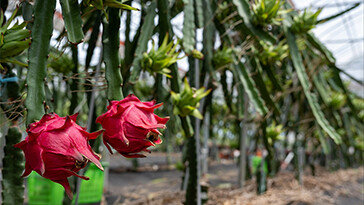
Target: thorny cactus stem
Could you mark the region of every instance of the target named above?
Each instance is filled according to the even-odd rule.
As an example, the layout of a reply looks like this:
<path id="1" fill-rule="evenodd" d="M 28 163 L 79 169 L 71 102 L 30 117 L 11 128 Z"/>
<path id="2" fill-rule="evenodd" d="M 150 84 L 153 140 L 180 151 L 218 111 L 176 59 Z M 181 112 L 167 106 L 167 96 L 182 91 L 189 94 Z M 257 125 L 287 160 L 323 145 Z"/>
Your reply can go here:
<path id="1" fill-rule="evenodd" d="M 107 98 L 110 100 L 123 100 L 122 85 L 123 82 L 120 69 L 119 48 L 119 39 L 120 17 L 120 10 L 113 8 L 109 8 L 109 22 L 103 22 L 103 51 L 104 59 L 106 66 L 106 78 L 108 86 L 107 93 Z"/>
<path id="2" fill-rule="evenodd" d="M 75 78 L 76 79 L 72 79 L 72 81 L 70 85 L 70 89 L 72 93 L 71 96 L 71 104 L 69 110 L 69 114 L 73 114 L 78 104 L 78 92 L 76 92 L 78 89 L 79 80 Z M 72 60 L 74 65 L 72 72 L 72 73 L 74 76 L 78 75 L 78 53 L 77 45 L 71 45 L 72 56 Z"/>
<path id="3" fill-rule="evenodd" d="M 49 43 L 53 28 L 53 17 L 56 1 L 57 0 L 37 0 L 35 6 L 34 17 L 34 25 L 31 36 L 32 37 L 32 41 L 29 52 L 29 63 L 27 81 L 28 90 L 25 104 L 28 112 L 27 115 L 27 124 L 29 124 L 36 120 L 40 120 L 45 112 L 44 108 L 45 96 L 45 87 L 44 82 L 46 75 L 46 63 L 49 47 Z M 3 198 L 2 204 L 22 204 L 24 199 L 24 190 L 23 181 L 20 177 L 22 170 L 22 166 L 23 158 L 20 150 L 13 147 L 13 145 L 19 142 L 21 138 L 21 134 L 17 127 L 12 127 L 8 129 L 8 134 L 6 137 L 6 145 L 4 149 L 5 154 L 2 174 L 3 174 L 2 186 L 4 191 L 2 194 Z"/>
<path id="4" fill-rule="evenodd" d="M 13 145 L 21 141 L 21 134 L 18 128 L 15 127 L 18 122 L 22 108 L 20 102 L 16 102 L 11 104 L 10 106 L 5 104 L 1 104 L 1 107 L 6 114 L 7 119 L 12 122 L 9 122 L 14 126 L 9 128 L 8 133 L 5 137 L 6 144 L 4 147 L 4 152 L 2 175 L 2 204 L 22 204 L 24 199 L 24 189 L 23 180 L 20 176 L 22 173 L 24 165 L 23 164 L 23 156 L 20 149 L 15 148 Z M 17 81 L 13 82 L 6 82 L 4 87 L 4 92 L 0 101 L 4 102 L 9 101 L 13 101 L 20 98 L 19 85 Z M 6 79 L 12 78 L 16 79 L 16 75 L 10 70 L 7 70 L 7 74 L 5 76 Z M 11 109 L 16 109 L 13 111 L 8 113 Z M 8 66 L 3 65 L 8 69 Z"/>
<path id="5" fill-rule="evenodd" d="M 35 4 L 34 15 L 34 22 L 32 31 L 31 35 L 32 41 L 30 46 L 28 60 L 29 58 L 29 64 L 27 78 L 27 96 L 25 104 L 27 109 L 27 125 L 33 122 L 36 120 L 40 120 L 45 112 L 44 108 L 45 104 L 45 87 L 44 83 L 46 75 L 46 64 L 47 58 L 49 51 L 50 39 L 52 34 L 53 28 L 53 18 L 56 0 L 37 0 Z"/>
<path id="6" fill-rule="evenodd" d="M 6 136 L 5 135 L 6 144 L 4 148 L 4 153 L 2 174 L 3 178 L 1 183 L 2 183 L 2 205 L 19 204 L 23 204 L 24 198 L 24 187 L 23 180 L 20 176 L 23 171 L 23 156 L 20 149 L 14 147 L 13 145 L 17 144 L 21 139 L 22 135 L 18 127 L 10 127 Z"/>

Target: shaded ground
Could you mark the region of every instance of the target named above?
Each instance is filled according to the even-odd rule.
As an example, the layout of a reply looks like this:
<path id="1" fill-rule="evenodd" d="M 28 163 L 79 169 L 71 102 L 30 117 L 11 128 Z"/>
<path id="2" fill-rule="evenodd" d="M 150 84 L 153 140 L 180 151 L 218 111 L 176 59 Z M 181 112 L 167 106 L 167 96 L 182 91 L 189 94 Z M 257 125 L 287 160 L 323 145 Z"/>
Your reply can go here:
<path id="1" fill-rule="evenodd" d="M 364 168 L 342 170 L 334 172 L 328 172 L 321 169 L 318 170 L 317 176 L 305 176 L 303 186 L 300 186 L 295 179 L 293 174 L 289 172 L 281 173 L 268 181 L 268 192 L 259 196 L 255 194 L 256 186 L 253 180 L 247 182 L 246 186 L 242 189 L 237 189 L 237 166 L 231 161 L 226 161 L 219 163 L 213 163 L 209 168 L 209 173 L 205 178 L 210 183 L 208 204 L 222 204 L 226 205 L 245 204 L 298 204 L 302 205 L 307 204 L 342 204 L 359 205 L 364 204 Z M 164 165 L 165 161 L 164 155 L 156 153 L 140 161 L 141 168 L 136 172 L 125 172 L 131 169 L 131 161 L 127 161 L 123 158 L 117 157 L 111 160 L 108 190 L 105 195 L 107 204 L 154 204 L 158 205 L 163 204 L 182 204 L 184 194 L 180 191 L 181 177 L 182 173 L 169 167 Z M 178 155 L 172 157 L 178 159 Z"/>

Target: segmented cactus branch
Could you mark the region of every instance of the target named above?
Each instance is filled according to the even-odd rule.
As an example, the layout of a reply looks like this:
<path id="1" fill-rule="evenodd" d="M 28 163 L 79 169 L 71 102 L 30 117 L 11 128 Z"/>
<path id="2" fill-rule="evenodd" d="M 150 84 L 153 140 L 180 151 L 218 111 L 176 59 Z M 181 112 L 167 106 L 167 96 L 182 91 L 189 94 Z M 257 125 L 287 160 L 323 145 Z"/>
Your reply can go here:
<path id="1" fill-rule="evenodd" d="M 20 177 L 23 170 L 23 156 L 20 149 L 15 148 L 13 145 L 21 141 L 21 134 L 18 128 L 14 127 L 9 127 L 8 133 L 5 138 L 4 156 L 2 166 L 3 166 L 2 173 L 2 204 L 22 204 L 24 199 L 24 192 L 23 179 Z M 22 96 L 20 96 L 19 87 L 17 77 L 11 70 L 7 70 L 7 73 L 5 74 L 3 79 L 13 79 L 13 82 L 6 82 L 0 87 L 4 88 L 0 97 L 1 104 L 0 104 L 9 122 L 13 125 L 17 125 L 21 115 L 22 103 Z M 6 69 L 10 69 L 6 64 L 2 64 Z M 4 104 L 4 102 L 8 102 L 11 104 Z"/>
<path id="2" fill-rule="evenodd" d="M 109 16 L 109 22 L 103 22 L 103 51 L 104 59 L 106 66 L 106 79 L 108 84 L 107 95 L 108 100 L 119 100 L 123 99 L 122 86 L 123 81 L 122 80 L 121 72 L 120 67 L 119 50 L 120 38 L 119 40 L 120 17 L 120 9 L 109 8 L 108 12 Z"/>
<path id="3" fill-rule="evenodd" d="M 19 128 L 15 127 L 10 127 L 6 136 L 5 135 L 6 144 L 4 148 L 4 153 L 2 175 L 2 204 L 5 205 L 19 204 L 23 204 L 24 198 L 24 183 L 23 185 L 24 180 L 20 177 L 22 173 L 24 168 L 23 163 L 23 155 L 20 149 L 14 147 L 14 145 L 20 142 L 22 136 L 19 130 Z"/>
<path id="4" fill-rule="evenodd" d="M 29 58 L 29 64 L 27 76 L 27 96 L 25 104 L 27 109 L 27 124 L 29 124 L 36 120 L 40 120 L 45 112 L 44 108 L 45 96 L 45 87 L 44 82 L 46 75 L 46 63 L 49 50 L 50 40 L 52 34 L 53 28 L 53 18 L 56 0 L 37 0 L 35 4 L 34 15 L 34 23 L 32 27 L 32 31 L 31 35 L 32 39 L 31 46 L 30 45 L 28 60 Z"/>
<path id="5" fill-rule="evenodd" d="M 184 48 L 184 51 L 188 54 L 192 54 L 192 50 L 193 51 L 195 46 L 196 40 L 195 41 L 196 33 L 195 18 L 194 1 L 192 0 L 187 0 L 183 2 L 185 3 L 184 7 L 184 14 L 183 33 L 183 40 L 182 44 Z"/>
<path id="6" fill-rule="evenodd" d="M 79 5 L 77 0 L 61 0 L 60 3 L 61 3 L 62 11 L 62 15 L 64 19 L 65 27 L 67 31 L 67 36 L 69 41 L 74 44 L 80 43 L 83 40 L 84 36 L 82 29 L 82 22 Z"/>

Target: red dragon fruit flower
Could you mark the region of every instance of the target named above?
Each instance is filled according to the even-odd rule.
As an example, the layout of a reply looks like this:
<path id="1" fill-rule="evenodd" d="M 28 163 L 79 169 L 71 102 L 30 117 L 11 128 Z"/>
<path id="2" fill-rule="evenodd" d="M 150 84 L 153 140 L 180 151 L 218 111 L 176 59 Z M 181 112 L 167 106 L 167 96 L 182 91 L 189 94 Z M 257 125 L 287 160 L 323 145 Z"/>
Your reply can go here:
<path id="1" fill-rule="evenodd" d="M 103 168 L 99 161 L 100 160 L 100 156 L 93 152 L 93 151 L 88 143 L 88 140 L 97 138 L 103 131 L 103 130 L 92 133 L 86 132 L 84 128 L 76 124 L 77 114 L 65 117 L 60 117 L 54 113 L 49 114 L 45 114 L 40 121 L 30 124 L 26 130 L 28 134 L 25 140 L 15 145 L 14 146 L 23 150 L 26 159 L 25 166 L 25 170 L 22 177 L 28 176 L 33 170 L 42 176 L 60 184 L 64 187 L 69 198 L 72 198 L 72 192 L 69 184 L 67 178 L 73 175 L 83 179 L 88 180 L 89 178 L 85 176 L 81 176 L 76 173 L 81 169 L 84 168 L 89 161 L 93 162 L 99 169 L 103 170 Z"/>
<path id="2" fill-rule="evenodd" d="M 156 144 L 160 144 L 162 141 L 160 137 L 161 133 L 157 129 L 166 129 L 165 125 L 170 117 L 162 118 L 154 114 L 154 109 L 155 109 L 163 105 L 163 103 L 155 104 L 155 101 L 146 102 L 142 102 L 134 95 L 131 94 L 120 101 L 111 101 L 108 107 L 107 106 L 108 111 L 97 118 L 96 122 L 101 124 L 105 131 L 103 135 L 103 140 L 110 153 L 112 153 L 110 146 L 117 150 L 122 155 L 128 158 L 146 157 L 145 155 L 138 153 L 142 151 L 150 152 L 147 148 Z"/>

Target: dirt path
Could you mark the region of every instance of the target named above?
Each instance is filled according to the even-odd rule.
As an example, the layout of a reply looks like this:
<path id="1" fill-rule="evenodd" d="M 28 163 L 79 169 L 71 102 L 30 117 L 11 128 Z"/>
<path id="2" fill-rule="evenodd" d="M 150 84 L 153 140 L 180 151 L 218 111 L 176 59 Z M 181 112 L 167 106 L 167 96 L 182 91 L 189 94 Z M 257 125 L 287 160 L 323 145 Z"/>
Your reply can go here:
<path id="1" fill-rule="evenodd" d="M 210 183 L 208 204 L 222 204 L 226 205 L 245 204 L 316 204 L 341 204 L 360 205 L 364 204 L 364 189 L 363 185 L 364 179 L 364 168 L 342 170 L 334 172 L 328 172 L 320 169 L 315 177 L 309 175 L 304 177 L 304 184 L 302 188 L 295 179 L 293 174 L 289 172 L 279 174 L 268 182 L 268 192 L 259 196 L 255 193 L 256 187 L 255 182 L 251 179 L 243 189 L 237 189 L 237 167 L 232 161 L 224 163 L 214 164 L 209 168 L 209 173 L 206 177 Z M 108 191 L 105 195 L 107 204 L 125 204 L 129 205 L 138 204 L 142 205 L 147 204 L 182 204 L 184 195 L 180 190 L 181 178 L 182 172 L 175 170 L 143 171 L 143 169 L 139 172 L 125 172 L 125 168 L 115 165 L 111 166 Z M 153 169 L 153 163 L 147 164 L 154 161 L 160 169 L 163 166 L 156 163 L 165 160 L 153 157 L 148 163 L 142 162 L 149 170 Z"/>
<path id="2" fill-rule="evenodd" d="M 249 182 L 245 190 L 233 189 L 230 190 L 231 192 L 230 196 L 225 195 L 230 191 L 215 190 L 211 195 L 211 199 L 216 199 L 216 203 L 208 203 L 211 204 L 225 204 L 223 205 L 237 204 L 298 204 L 302 205 L 307 204 L 317 204 L 322 205 L 326 204 L 355 205 L 360 205 L 364 204 L 364 190 L 363 183 L 364 171 L 362 167 L 358 169 L 352 169 L 342 170 L 334 172 L 320 171 L 317 176 L 305 176 L 304 179 L 303 186 L 300 186 L 295 179 L 293 173 L 281 173 L 276 177 L 269 180 L 268 186 L 268 190 L 265 194 L 258 196 L 255 193 L 255 183 Z"/>

